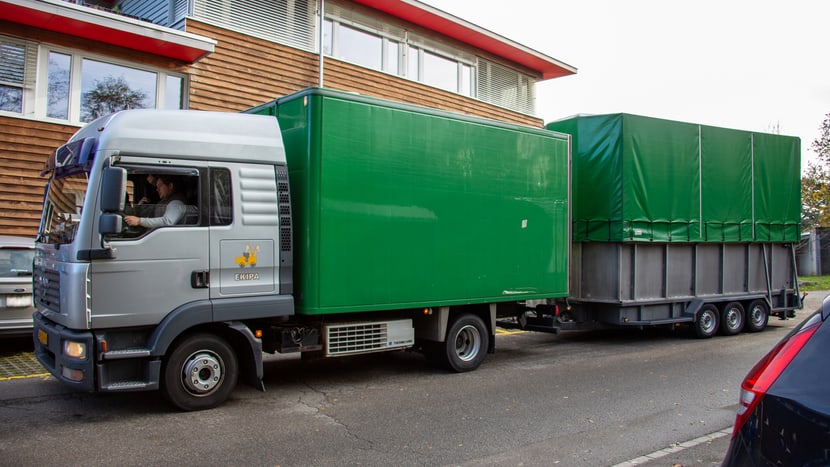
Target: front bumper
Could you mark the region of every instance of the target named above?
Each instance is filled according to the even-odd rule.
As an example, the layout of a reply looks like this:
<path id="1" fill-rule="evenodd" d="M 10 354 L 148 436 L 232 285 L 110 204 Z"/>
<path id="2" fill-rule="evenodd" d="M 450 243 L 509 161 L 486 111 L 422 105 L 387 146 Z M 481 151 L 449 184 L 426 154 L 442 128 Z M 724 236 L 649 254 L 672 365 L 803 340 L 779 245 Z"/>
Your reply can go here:
<path id="1" fill-rule="evenodd" d="M 94 359 L 93 334 L 88 331 L 76 331 L 68 329 L 45 318 L 37 311 L 33 316 L 33 329 L 34 353 L 39 363 L 57 379 L 63 383 L 78 390 L 91 392 L 95 391 Z M 87 351 L 85 358 L 75 358 L 64 355 L 63 350 L 65 341 L 79 342 L 85 344 Z M 83 376 L 79 379 L 75 379 L 65 376 L 69 374 Z"/>

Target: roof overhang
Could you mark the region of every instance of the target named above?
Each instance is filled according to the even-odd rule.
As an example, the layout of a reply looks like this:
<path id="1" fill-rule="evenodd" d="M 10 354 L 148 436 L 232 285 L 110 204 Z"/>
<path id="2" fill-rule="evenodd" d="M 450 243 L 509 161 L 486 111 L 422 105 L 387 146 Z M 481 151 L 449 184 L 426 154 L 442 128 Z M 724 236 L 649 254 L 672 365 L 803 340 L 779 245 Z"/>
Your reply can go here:
<path id="1" fill-rule="evenodd" d="M 576 68 L 473 24 L 438 9 L 414 0 L 351 0 L 358 3 L 407 21 L 480 49 L 540 73 L 544 80 L 575 74 Z"/>
<path id="2" fill-rule="evenodd" d="M 214 51 L 216 43 L 213 39 L 168 28 L 116 14 L 57 0 L 0 0 L 0 20 L 69 35 L 191 63 Z"/>

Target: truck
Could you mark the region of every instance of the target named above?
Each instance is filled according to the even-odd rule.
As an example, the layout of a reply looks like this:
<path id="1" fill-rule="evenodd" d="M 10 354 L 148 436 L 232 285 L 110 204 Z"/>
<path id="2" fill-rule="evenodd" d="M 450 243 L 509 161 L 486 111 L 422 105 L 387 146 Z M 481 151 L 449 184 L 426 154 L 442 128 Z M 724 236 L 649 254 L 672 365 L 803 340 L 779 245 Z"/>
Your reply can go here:
<path id="1" fill-rule="evenodd" d="M 47 185 L 33 271 L 35 311 L 33 336 L 37 360 L 57 379 L 84 392 L 159 390 L 179 410 L 204 410 L 224 403 L 240 380 L 263 390 L 263 353 L 298 353 L 310 359 L 402 350 L 420 351 L 433 366 L 455 372 L 474 371 L 494 349 L 497 326 L 550 332 L 601 327 L 692 324 L 702 338 L 715 334 L 723 317 L 742 323 L 747 315 L 761 328 L 772 313 L 790 313 L 801 304 L 789 253 L 793 252 L 790 228 L 763 230 L 764 218 L 753 224 L 752 237 L 711 239 L 650 233 L 648 240 L 626 217 L 605 219 L 610 236 L 601 239 L 579 230 L 586 207 L 578 199 L 590 185 L 589 166 L 571 160 L 586 137 L 575 122 L 559 128 L 533 128 L 326 89 L 310 88 L 236 114 L 198 111 L 126 110 L 95 120 L 78 131 L 46 164 Z M 124 220 L 156 216 L 166 202 L 152 188 L 159 179 L 174 180 L 182 215 L 175 223 L 146 228 Z M 661 273 L 643 272 L 651 260 L 663 265 Z M 724 287 L 709 289 L 710 276 L 720 277 Z M 774 160 L 792 158 L 793 152 L 777 151 Z M 787 172 L 783 186 L 800 183 Z M 742 326 L 735 322 L 724 328 L 735 334 Z M 679 291 L 675 278 L 693 283 Z M 649 283 L 662 274 L 662 289 Z"/>

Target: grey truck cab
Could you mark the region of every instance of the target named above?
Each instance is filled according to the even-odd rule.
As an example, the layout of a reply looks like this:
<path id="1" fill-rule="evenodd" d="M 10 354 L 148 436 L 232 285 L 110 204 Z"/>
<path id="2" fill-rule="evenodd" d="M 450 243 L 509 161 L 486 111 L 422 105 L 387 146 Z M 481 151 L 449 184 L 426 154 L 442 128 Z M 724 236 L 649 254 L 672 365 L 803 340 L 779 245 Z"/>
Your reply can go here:
<path id="1" fill-rule="evenodd" d="M 49 176 L 35 259 L 34 299 L 38 311 L 34 315 L 35 352 L 40 363 L 62 382 L 86 391 L 138 390 L 162 388 L 174 404 L 186 409 L 208 408 L 226 399 L 240 373 L 255 385 L 261 385 L 261 341 L 240 321 L 293 315 L 290 213 L 285 154 L 276 118 L 264 116 L 208 112 L 147 110 L 121 112 L 99 119 L 83 128 L 48 161 L 45 171 Z M 152 183 L 161 178 L 176 181 L 175 203 L 185 204 L 185 212 L 172 222 L 130 226 L 124 220 L 130 216 L 147 219 L 162 216 L 171 199 L 162 199 Z"/>

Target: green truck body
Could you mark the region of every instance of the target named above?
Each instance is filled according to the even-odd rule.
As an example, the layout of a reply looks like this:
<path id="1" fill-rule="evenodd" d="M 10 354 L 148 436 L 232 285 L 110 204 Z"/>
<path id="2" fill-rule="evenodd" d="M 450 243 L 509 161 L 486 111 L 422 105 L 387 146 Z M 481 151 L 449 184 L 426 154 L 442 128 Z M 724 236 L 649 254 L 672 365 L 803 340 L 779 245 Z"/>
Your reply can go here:
<path id="1" fill-rule="evenodd" d="M 277 116 L 283 134 L 291 184 L 295 243 L 295 292 L 297 313 L 313 315 L 563 297 L 568 293 L 569 142 L 565 135 L 346 93 L 311 88 L 260 106 L 250 112 Z"/>

